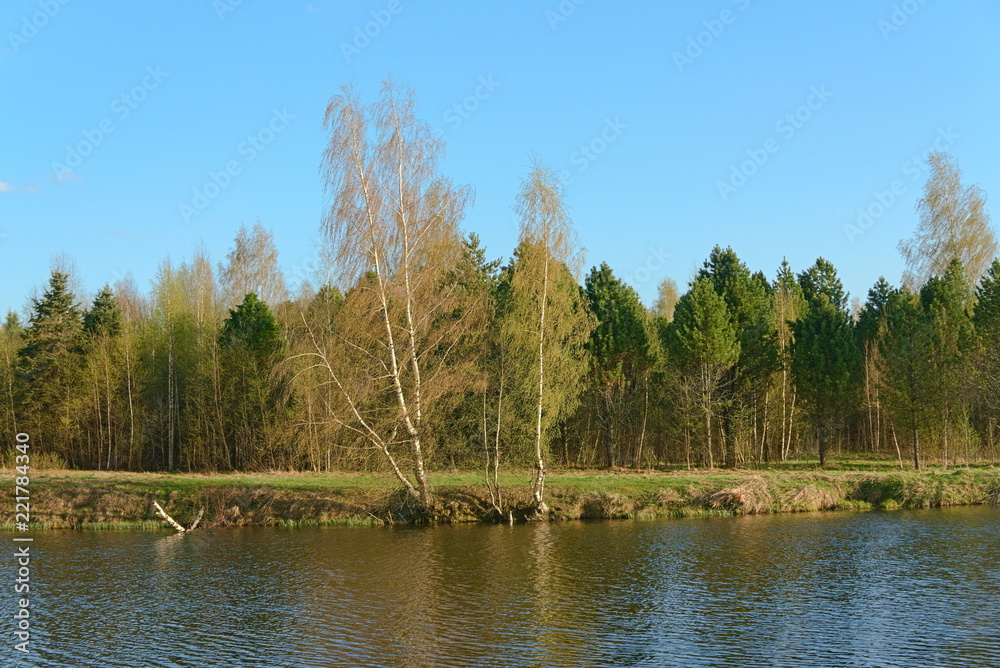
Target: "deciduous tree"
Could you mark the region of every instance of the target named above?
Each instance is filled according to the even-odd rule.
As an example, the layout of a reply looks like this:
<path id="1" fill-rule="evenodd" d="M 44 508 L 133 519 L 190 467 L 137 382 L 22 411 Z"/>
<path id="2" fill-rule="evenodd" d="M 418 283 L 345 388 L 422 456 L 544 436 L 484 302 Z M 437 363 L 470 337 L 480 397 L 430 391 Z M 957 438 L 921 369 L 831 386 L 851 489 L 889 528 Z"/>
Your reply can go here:
<path id="1" fill-rule="evenodd" d="M 469 189 L 454 186 L 437 171 L 444 144 L 417 115 L 413 92 L 388 81 L 383 85 L 380 101 L 365 107 L 352 87 L 331 99 L 324 121 L 330 134 L 322 169 L 331 203 L 322 228 L 331 241 L 340 284 L 352 286 L 340 314 L 342 353 L 354 364 L 340 369 L 331 361 L 331 351 L 317 347 L 315 355 L 345 399 L 347 411 L 333 417 L 356 431 L 383 454 L 395 475 L 420 506 L 427 510 L 432 504 L 432 492 L 425 464 L 425 415 L 442 395 L 455 391 L 452 361 L 447 353 L 464 334 L 467 320 L 440 317 L 454 310 L 455 282 L 448 276 L 461 257 L 460 219 L 471 196 Z M 413 478 L 404 474 L 399 459 L 400 440 L 406 445 Z M 381 400 L 391 395 L 391 404 Z"/>
<path id="2" fill-rule="evenodd" d="M 504 314 L 505 337 L 510 343 L 534 387 L 533 435 L 535 476 L 532 485 L 532 499 L 540 514 L 548 511 L 544 499 L 545 463 L 551 427 L 575 408 L 580 395 L 582 379 L 588 367 L 585 344 L 593 327 L 592 317 L 587 312 L 576 276 L 580 263 L 581 253 L 565 207 L 562 187 L 556 172 L 535 157 L 529 176 L 522 182 L 515 209 L 520 219 L 520 238 L 515 260 L 508 275 L 509 297 Z"/>
<path id="3" fill-rule="evenodd" d="M 957 257 L 962 263 L 969 283 L 975 285 L 988 270 L 998 251 L 998 242 L 985 206 L 986 196 L 977 185 L 963 185 L 961 171 L 951 154 L 933 151 L 928 158 L 930 172 L 922 197 L 917 204 L 920 221 L 913 238 L 899 242 L 899 249 L 907 266 L 902 280 L 912 291 L 916 291 L 933 276 L 943 276 L 950 262 Z"/>

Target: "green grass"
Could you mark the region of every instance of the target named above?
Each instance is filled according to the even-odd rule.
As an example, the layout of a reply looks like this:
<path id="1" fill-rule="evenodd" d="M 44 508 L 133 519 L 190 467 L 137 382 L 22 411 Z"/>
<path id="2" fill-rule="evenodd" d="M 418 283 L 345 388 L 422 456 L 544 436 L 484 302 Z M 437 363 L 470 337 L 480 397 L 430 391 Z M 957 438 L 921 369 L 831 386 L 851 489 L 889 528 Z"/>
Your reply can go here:
<path id="1" fill-rule="evenodd" d="M 841 456 L 825 469 L 818 469 L 816 460 L 797 460 L 766 469 L 717 470 L 599 470 L 553 469 L 547 473 L 546 486 L 551 519 L 701 517 L 760 513 L 911 508 L 1000 502 L 1000 471 L 989 466 L 900 470 L 896 459 Z M 151 510 L 155 499 L 183 524 L 191 521 L 200 509 L 206 509 L 202 526 L 279 526 L 288 528 L 331 525 L 363 526 L 428 520 L 414 512 L 398 482 L 389 474 L 283 472 L 215 475 L 52 470 L 34 472 L 32 479 L 33 528 L 112 528 L 138 530 L 165 528 L 166 524 Z M 481 471 L 442 471 L 430 475 L 438 503 L 433 518 L 442 522 L 495 521 Z M 529 488 L 533 470 L 506 470 L 500 477 L 506 507 L 520 520 L 531 516 Z"/>

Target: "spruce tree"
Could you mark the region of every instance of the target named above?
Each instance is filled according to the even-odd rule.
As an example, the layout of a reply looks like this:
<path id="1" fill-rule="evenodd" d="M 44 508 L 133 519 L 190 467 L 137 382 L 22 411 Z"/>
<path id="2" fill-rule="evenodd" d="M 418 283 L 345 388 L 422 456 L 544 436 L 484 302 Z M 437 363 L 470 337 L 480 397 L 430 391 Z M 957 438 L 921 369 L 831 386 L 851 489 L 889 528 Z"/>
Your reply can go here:
<path id="1" fill-rule="evenodd" d="M 284 395 L 286 379 L 276 372 L 276 367 L 283 357 L 287 346 L 280 327 L 267 305 L 253 293 L 249 293 L 224 322 L 219 340 L 222 357 L 222 372 L 227 390 L 226 399 L 230 409 L 225 412 L 226 437 L 233 447 L 230 467 L 239 470 L 276 468 L 276 459 L 269 436 L 271 428 L 279 416 L 286 402 Z"/>
<path id="2" fill-rule="evenodd" d="M 64 456 L 69 464 L 81 463 L 76 447 L 78 433 L 74 405 L 78 396 L 77 390 L 82 359 L 81 336 L 82 322 L 76 299 L 68 287 L 69 275 L 58 271 L 52 271 L 48 288 L 40 299 L 34 300 L 28 327 L 23 332 L 24 345 L 18 352 L 18 377 L 20 392 L 21 423 L 38 434 L 38 442 L 43 443 L 53 452 Z"/>

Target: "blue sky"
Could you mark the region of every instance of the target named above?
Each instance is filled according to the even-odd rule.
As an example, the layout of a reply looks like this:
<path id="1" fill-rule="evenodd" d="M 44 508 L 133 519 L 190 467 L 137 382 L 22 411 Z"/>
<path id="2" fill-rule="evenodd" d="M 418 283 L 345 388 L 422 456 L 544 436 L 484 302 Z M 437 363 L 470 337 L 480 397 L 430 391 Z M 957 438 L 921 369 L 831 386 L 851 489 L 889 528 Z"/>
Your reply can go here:
<path id="1" fill-rule="evenodd" d="M 719 0 L 700 3 L 506 0 L 442 4 L 410 0 L 281 2 L 224 0 L 183 3 L 7 0 L 0 12 L 0 307 L 21 310 L 29 293 L 47 281 L 52 256 L 65 252 L 75 259 L 87 297 L 129 272 L 146 289 L 162 259 L 182 260 L 201 244 L 222 261 L 240 224 L 259 221 L 272 231 L 293 285 L 309 272 L 326 200 L 318 170 L 326 139 L 321 120 L 330 97 L 353 78 L 368 101 L 388 74 L 415 89 L 422 117 L 448 137 L 444 174 L 476 191 L 464 227 L 481 235 L 491 256 L 509 256 L 518 235 L 511 208 L 533 152 L 566 175 L 567 203 L 589 266 L 605 260 L 650 303 L 661 279 L 671 277 L 683 287 L 714 245 L 731 245 L 750 267 L 772 276 L 784 256 L 798 272 L 822 255 L 834 263 L 851 295 L 863 297 L 881 273 L 898 283 L 902 267 L 895 245 L 917 225 L 914 207 L 927 176 L 922 157 L 935 146 L 954 153 L 968 182 L 1000 194 L 1000 32 L 1000 4 L 987 0 L 846 0 L 835 3 L 766 3 L 755 0 Z"/>

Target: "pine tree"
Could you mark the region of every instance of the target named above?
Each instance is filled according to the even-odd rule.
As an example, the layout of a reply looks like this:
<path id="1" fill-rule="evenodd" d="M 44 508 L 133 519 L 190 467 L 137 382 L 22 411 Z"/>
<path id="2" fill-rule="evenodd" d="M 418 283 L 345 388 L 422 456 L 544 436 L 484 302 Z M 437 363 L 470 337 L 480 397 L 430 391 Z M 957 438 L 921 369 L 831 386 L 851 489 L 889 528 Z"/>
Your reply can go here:
<path id="1" fill-rule="evenodd" d="M 769 325 L 771 304 L 769 284 L 762 273 L 753 274 L 730 247 L 725 249 L 716 246 L 698 274 L 698 278 L 707 278 L 725 302 L 740 341 L 740 358 L 727 373 L 723 388 L 727 396 L 723 404 L 723 430 L 725 438 L 725 466 L 733 469 L 737 463 L 737 436 L 741 426 L 748 432 L 752 429 L 744 426 L 740 422 L 753 423 L 761 405 L 767 402 L 761 400 L 770 377 L 777 367 L 777 351 L 773 333 Z M 753 433 L 756 449 L 763 450 L 759 434 Z"/>
<path id="2" fill-rule="evenodd" d="M 920 435 L 929 424 L 930 407 L 934 405 L 935 381 L 928 365 L 933 352 L 933 336 L 929 321 L 918 299 L 906 286 L 891 293 L 886 305 L 887 332 L 880 345 L 882 369 L 881 376 L 886 403 L 892 414 L 894 423 L 906 426 L 911 439 L 912 456 L 915 468 L 920 468 Z"/>
<path id="3" fill-rule="evenodd" d="M 979 378 L 979 419 L 986 439 L 992 451 L 996 441 L 997 425 L 1000 412 L 1000 260 L 994 259 L 988 272 L 979 283 L 976 292 L 976 303 L 973 317 L 981 360 Z"/>
<path id="4" fill-rule="evenodd" d="M 882 276 L 869 291 L 867 300 L 859 315 L 855 331 L 860 358 L 869 447 L 874 451 L 878 451 L 882 442 L 884 429 L 883 403 L 880 390 L 883 384 L 881 373 L 884 365 L 881 355 L 882 343 L 887 331 L 887 312 L 889 300 L 893 292 L 893 287 Z M 890 431 L 894 434 L 894 430 L 890 425 Z M 900 466 L 903 460 L 900 453 Z"/>
<path id="5" fill-rule="evenodd" d="M 91 308 L 84 314 L 83 321 L 84 331 L 89 335 L 105 335 L 113 337 L 121 333 L 123 322 L 121 310 L 109 286 L 105 285 L 95 298 Z"/>
<path id="6" fill-rule="evenodd" d="M 854 405 L 854 386 L 857 358 L 852 326 L 846 310 L 846 295 L 832 265 L 820 257 L 814 265 L 799 275 L 798 279 L 807 303 L 807 308 L 802 318 L 793 325 L 792 368 L 798 393 L 806 404 L 814 428 L 817 432 L 820 467 L 825 465 L 831 439 L 850 407 Z"/>
<path id="7" fill-rule="evenodd" d="M 691 378 L 697 394 L 705 426 L 705 460 L 710 468 L 714 463 L 712 443 L 713 417 L 727 398 L 721 391 L 731 369 L 739 360 L 741 348 L 736 328 L 723 298 L 717 293 L 708 276 L 701 276 L 694 281 L 688 291 L 678 301 L 673 320 L 668 328 L 666 345 L 682 374 Z"/>
<path id="8" fill-rule="evenodd" d="M 602 433 L 608 465 L 613 468 L 618 464 L 620 444 L 616 442 L 616 435 L 620 433 L 625 414 L 637 399 L 634 395 L 651 363 L 646 322 L 646 311 L 634 290 L 616 277 L 605 262 L 598 268 L 593 268 L 585 281 L 585 291 L 591 312 L 596 318 L 596 324 L 587 346 L 591 354 L 593 372 L 592 381 L 600 407 L 599 413 L 602 424 Z"/>
<path id="9" fill-rule="evenodd" d="M 954 257 L 941 277 L 932 277 L 921 290 L 920 299 L 931 329 L 932 347 L 928 371 L 939 389 L 933 396 L 939 424 L 942 429 L 944 465 L 948 464 L 950 436 L 956 417 L 967 419 L 975 369 L 972 362 L 977 356 L 977 340 L 970 314 L 973 295 L 961 261 Z"/>
<path id="10" fill-rule="evenodd" d="M 974 323 L 977 331 L 989 340 L 1000 333 L 1000 259 L 994 259 L 988 271 L 980 281 L 976 291 L 974 315 Z"/>

